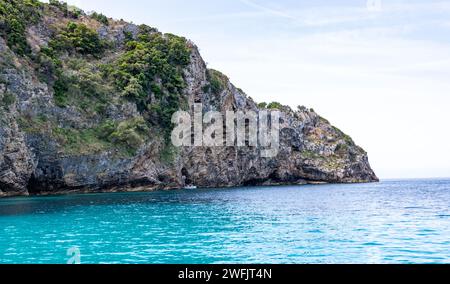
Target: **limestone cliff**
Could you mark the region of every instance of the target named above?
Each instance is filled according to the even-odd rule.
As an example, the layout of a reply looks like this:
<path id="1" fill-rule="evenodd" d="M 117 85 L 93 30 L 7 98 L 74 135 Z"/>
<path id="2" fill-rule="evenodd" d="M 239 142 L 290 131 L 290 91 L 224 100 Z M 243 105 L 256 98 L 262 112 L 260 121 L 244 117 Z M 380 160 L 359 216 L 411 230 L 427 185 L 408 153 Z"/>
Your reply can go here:
<path id="1" fill-rule="evenodd" d="M 168 141 L 168 133 L 171 129 L 170 116 L 178 109 L 190 110 L 194 103 L 202 103 L 205 111 L 252 110 L 258 112 L 261 108 L 241 90 L 237 88 L 220 72 L 208 69 L 194 44 L 177 36 L 159 33 L 156 29 L 113 20 L 99 14 L 88 15 L 77 9 L 55 1 L 45 5 L 36 1 L 0 0 L 0 196 L 47 194 L 72 191 L 80 192 L 135 190 L 176 189 L 190 183 L 200 187 L 225 187 L 250 185 L 299 184 L 310 182 L 329 182 L 338 183 L 371 182 L 378 180 L 369 165 L 367 153 L 343 133 L 313 111 L 301 106 L 295 111 L 281 105 L 281 147 L 278 156 L 273 158 L 261 158 L 259 147 L 192 147 L 174 148 Z"/>

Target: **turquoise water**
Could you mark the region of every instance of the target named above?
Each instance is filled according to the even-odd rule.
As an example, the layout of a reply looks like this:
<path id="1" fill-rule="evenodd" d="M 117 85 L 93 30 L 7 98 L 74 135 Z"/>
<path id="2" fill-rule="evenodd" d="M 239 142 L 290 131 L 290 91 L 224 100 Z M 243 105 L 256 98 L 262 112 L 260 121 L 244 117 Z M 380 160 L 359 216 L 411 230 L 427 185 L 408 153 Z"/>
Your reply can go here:
<path id="1" fill-rule="evenodd" d="M 387 181 L 377 184 L 298 186 L 175 191 L 171 192 L 101 194 L 52 197 L 0 199 L 0 263 L 67 263 L 67 250 L 73 247 L 79 247 L 81 263 L 303 263 L 450 263 L 450 180 L 404 180 L 400 181 Z"/>

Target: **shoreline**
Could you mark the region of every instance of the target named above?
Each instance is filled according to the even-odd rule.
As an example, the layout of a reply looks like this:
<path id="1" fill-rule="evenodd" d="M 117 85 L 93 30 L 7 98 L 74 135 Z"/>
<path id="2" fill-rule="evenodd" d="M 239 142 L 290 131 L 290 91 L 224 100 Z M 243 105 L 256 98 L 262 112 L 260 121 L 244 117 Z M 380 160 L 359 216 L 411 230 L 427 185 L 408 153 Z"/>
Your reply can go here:
<path id="1" fill-rule="evenodd" d="M 241 188 L 252 188 L 275 187 L 297 186 L 318 185 L 337 185 L 368 184 L 379 183 L 382 181 L 344 182 L 335 182 L 313 181 L 306 181 L 299 183 L 275 183 L 256 185 L 237 185 L 226 187 L 201 187 L 194 189 L 190 189 L 179 187 L 153 187 L 153 188 L 146 186 L 135 187 L 123 189 L 116 189 L 116 188 L 100 190 L 91 190 L 87 189 L 83 190 L 60 190 L 52 192 L 32 193 L 31 194 L 27 192 L 22 194 L 0 194 L 0 200 L 16 198 L 24 198 L 45 197 L 70 196 L 81 195 L 100 194 L 123 193 L 145 193 L 158 192 L 181 191 L 217 189 L 218 190 Z"/>

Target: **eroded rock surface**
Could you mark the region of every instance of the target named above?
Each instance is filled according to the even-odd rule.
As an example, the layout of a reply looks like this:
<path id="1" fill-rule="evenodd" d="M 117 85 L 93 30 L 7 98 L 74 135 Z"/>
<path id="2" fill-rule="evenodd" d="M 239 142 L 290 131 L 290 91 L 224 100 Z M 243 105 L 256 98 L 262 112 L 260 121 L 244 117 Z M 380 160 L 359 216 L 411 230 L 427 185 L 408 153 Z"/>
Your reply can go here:
<path id="1" fill-rule="evenodd" d="M 350 138 L 312 110 L 302 107 L 294 111 L 287 107 L 281 107 L 281 119 L 280 150 L 278 156 L 271 158 L 262 158 L 260 147 L 186 147 L 175 149 L 167 145 L 164 130 L 151 110 L 158 100 L 158 87 L 149 89 L 144 110 L 142 104 L 125 98 L 115 89 L 106 102 L 88 113 L 89 103 L 97 103 L 97 99 L 87 98 L 83 104 L 68 103 L 62 106 L 55 103 L 55 79 L 50 75 L 46 80 L 33 58 L 17 54 L 0 36 L 0 196 L 57 193 L 67 191 L 85 192 L 131 190 L 175 189 L 190 184 L 200 187 L 226 187 L 256 185 L 302 184 L 309 182 L 353 183 L 379 181 L 369 165 L 367 153 Z M 190 61 L 182 70 L 184 85 L 180 100 L 186 102 L 185 109 L 191 109 L 195 103 L 202 103 L 205 111 L 260 111 L 256 103 L 241 90 L 237 88 L 221 73 L 214 73 L 221 86 L 220 90 L 213 90 L 211 83 L 212 70 L 208 70 L 195 45 L 187 41 L 190 52 Z M 100 72 L 100 66 L 115 61 L 127 51 L 127 42 L 139 37 L 140 28 L 134 25 L 110 19 L 108 25 L 101 24 L 83 13 L 78 18 L 69 20 L 84 23 L 95 30 L 100 38 L 108 41 L 110 50 L 105 51 L 99 58 L 79 54 L 61 53 L 64 72 L 71 72 L 78 77 L 88 69 L 96 76 L 93 80 L 103 80 L 94 72 Z M 69 22 L 65 15 L 46 5 L 43 18 L 36 24 L 28 27 L 27 33 L 32 55 L 38 56 L 59 30 L 53 26 Z M 102 130 L 110 124 L 115 125 L 117 133 L 123 128 L 128 140 L 111 139 L 103 141 Z M 143 128 L 147 131 L 145 137 L 136 137 L 138 131 Z M 154 77 L 154 84 L 164 86 L 163 80 Z M 150 35 L 158 31 L 152 29 L 145 31 Z M 104 86 L 96 86 L 108 88 L 109 82 L 105 81 Z M 77 94 L 74 86 L 68 91 Z"/>

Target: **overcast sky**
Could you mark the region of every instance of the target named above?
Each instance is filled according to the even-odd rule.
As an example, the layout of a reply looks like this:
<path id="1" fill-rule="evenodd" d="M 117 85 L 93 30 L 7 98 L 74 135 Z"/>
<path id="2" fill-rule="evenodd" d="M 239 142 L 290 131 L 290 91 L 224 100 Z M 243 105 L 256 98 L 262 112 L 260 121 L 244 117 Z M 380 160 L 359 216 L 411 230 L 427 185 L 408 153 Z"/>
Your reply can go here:
<path id="1" fill-rule="evenodd" d="M 450 177 L 450 129 L 447 125 L 450 121 L 450 7 L 450 1 L 393 1 L 384 0 L 310 1 L 288 0 L 114 0 L 68 0 L 87 11 L 95 10 L 115 18 L 121 18 L 139 24 L 144 23 L 157 28 L 161 31 L 182 35 L 194 41 L 199 47 L 204 58 L 210 67 L 220 70 L 229 76 L 232 82 L 257 101 L 279 101 L 292 106 L 303 105 L 313 108 L 332 123 L 353 137 L 358 144 L 368 151 L 371 164 L 381 178 Z"/>

